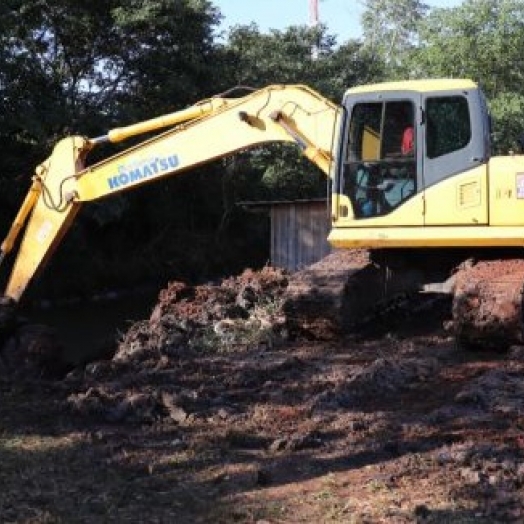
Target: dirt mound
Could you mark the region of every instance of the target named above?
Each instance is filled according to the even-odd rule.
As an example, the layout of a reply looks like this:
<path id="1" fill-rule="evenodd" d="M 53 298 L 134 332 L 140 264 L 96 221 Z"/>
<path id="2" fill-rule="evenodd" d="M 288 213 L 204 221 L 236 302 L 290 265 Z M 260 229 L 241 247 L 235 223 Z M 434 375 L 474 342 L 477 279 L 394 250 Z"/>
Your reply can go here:
<path id="1" fill-rule="evenodd" d="M 506 260 L 486 260 L 475 263 L 469 261 L 461 266 L 456 274 L 455 295 L 453 306 L 453 317 L 458 340 L 466 347 L 487 347 L 491 349 L 497 349 L 506 350 L 512 343 L 524 341 L 524 335 L 522 331 L 523 305 L 524 259 L 508 259 Z"/>
<path id="2" fill-rule="evenodd" d="M 169 358 L 190 350 L 218 352 L 241 348 L 271 347 L 291 337 L 308 336 L 315 339 L 332 339 L 339 334 L 343 297 L 348 276 L 367 262 L 367 253 L 361 250 L 341 250 L 335 252 L 316 264 L 293 275 L 281 269 L 266 267 L 258 271 L 246 270 L 241 275 L 225 279 L 219 283 L 193 286 L 183 282 L 172 282 L 161 291 L 150 318 L 132 325 L 119 343 L 113 361 L 117 363 L 156 362 L 163 356 Z M 38 367 L 42 367 L 45 374 L 57 376 L 64 372 L 62 349 L 49 332 L 36 326 L 18 327 L 9 307 L 2 307 L 0 311 L 4 313 L 0 320 L 0 333 L 6 333 L 6 340 L 0 340 L 6 357 L 4 367 L 8 370 L 13 369 L 21 376 L 33 377 L 39 374 Z M 12 330 L 20 332 L 13 337 Z"/>
<path id="3" fill-rule="evenodd" d="M 282 312 L 282 298 L 287 286 L 288 277 L 284 271 L 267 267 L 259 271 L 248 270 L 237 277 L 232 277 L 216 285 L 193 286 L 180 282 L 173 282 L 160 292 L 159 299 L 149 319 L 132 326 L 121 341 L 114 358 L 116 362 L 157 359 L 160 354 L 169 357 L 191 350 L 220 352 L 240 347 L 270 346 L 287 337 L 285 318 Z"/>
<path id="4" fill-rule="evenodd" d="M 194 286 L 181 282 L 173 282 L 160 292 L 158 301 L 148 321 L 138 323 L 131 327 L 120 343 L 115 357 L 115 361 L 143 360 L 150 351 L 156 352 L 160 347 L 162 353 L 169 356 L 189 349 L 220 351 L 241 347 L 270 347 L 290 337 L 300 337 L 306 334 L 315 339 L 332 339 L 340 334 L 343 295 L 349 276 L 368 263 L 367 252 L 360 250 L 340 250 L 328 256 L 318 263 L 292 275 L 281 269 L 266 267 L 259 271 L 246 270 L 239 276 L 228 278 L 219 283 Z"/>
<path id="5" fill-rule="evenodd" d="M 82 378 L 81 391 L 70 396 L 69 406 L 80 413 L 98 416 L 108 421 L 150 421 L 167 417 L 185 419 L 195 406 L 188 409 L 187 399 L 181 402 L 179 393 L 174 403 L 172 388 L 164 383 L 164 378 L 180 365 L 181 359 L 193 362 L 208 355 L 217 355 L 238 352 L 265 352 L 273 350 L 290 338 L 289 319 L 285 307 L 289 298 L 289 286 L 298 281 L 303 282 L 305 271 L 292 276 L 280 269 L 266 267 L 259 271 L 247 270 L 239 276 L 228 278 L 219 283 L 194 286 L 181 282 L 172 282 L 161 292 L 149 319 L 135 323 L 123 336 L 111 361 L 89 364 Z M 342 251 L 328 257 L 316 266 L 316 271 L 339 272 L 342 266 L 354 267 L 366 262 L 366 255 L 359 251 L 352 252 Z M 278 374 L 275 369 L 267 376 L 273 378 Z M 283 367 L 287 373 L 291 367 L 284 362 Z M 330 279 L 329 284 L 333 291 L 333 283 Z M 316 316 L 322 316 L 319 310 Z"/>

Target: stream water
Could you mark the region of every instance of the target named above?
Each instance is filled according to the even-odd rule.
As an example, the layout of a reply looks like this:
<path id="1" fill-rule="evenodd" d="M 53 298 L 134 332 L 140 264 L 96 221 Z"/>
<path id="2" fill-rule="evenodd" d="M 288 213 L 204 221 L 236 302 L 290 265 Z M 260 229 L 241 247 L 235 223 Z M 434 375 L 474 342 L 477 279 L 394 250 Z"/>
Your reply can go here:
<path id="1" fill-rule="evenodd" d="M 157 300 L 159 289 L 146 289 L 130 295 L 117 295 L 83 302 L 45 307 L 33 307 L 26 314 L 31 322 L 44 324 L 53 328 L 64 347 L 67 360 L 76 363 L 86 362 L 99 356 L 105 354 L 115 346 L 115 342 L 129 327 L 134 322 L 148 318 Z"/>

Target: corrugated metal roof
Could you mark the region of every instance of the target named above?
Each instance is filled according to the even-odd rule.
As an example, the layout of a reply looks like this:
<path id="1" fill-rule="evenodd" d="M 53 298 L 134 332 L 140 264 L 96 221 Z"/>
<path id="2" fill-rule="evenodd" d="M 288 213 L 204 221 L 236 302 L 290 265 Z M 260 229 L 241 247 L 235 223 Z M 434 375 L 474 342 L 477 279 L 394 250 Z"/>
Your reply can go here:
<path id="1" fill-rule="evenodd" d="M 285 200 L 251 201 L 242 201 L 235 204 L 243 207 L 267 207 L 285 205 L 303 205 L 311 203 L 327 203 L 329 199 L 323 198 L 314 198 L 310 199 Z"/>

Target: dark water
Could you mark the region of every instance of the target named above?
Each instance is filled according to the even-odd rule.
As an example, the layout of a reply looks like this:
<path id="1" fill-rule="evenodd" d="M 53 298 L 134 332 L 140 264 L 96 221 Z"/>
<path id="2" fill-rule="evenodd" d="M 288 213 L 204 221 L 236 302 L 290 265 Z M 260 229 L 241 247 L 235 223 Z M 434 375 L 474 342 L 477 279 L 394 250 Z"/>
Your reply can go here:
<path id="1" fill-rule="evenodd" d="M 50 326 L 56 331 L 59 339 L 63 345 L 67 359 L 74 363 L 82 363 L 93 359 L 110 351 L 124 332 L 136 321 L 149 318 L 158 296 L 158 289 L 148 289 L 129 295 L 116 295 L 110 298 L 104 297 L 85 302 L 45 307 L 34 307 L 24 313 L 31 322 L 40 323 Z"/>

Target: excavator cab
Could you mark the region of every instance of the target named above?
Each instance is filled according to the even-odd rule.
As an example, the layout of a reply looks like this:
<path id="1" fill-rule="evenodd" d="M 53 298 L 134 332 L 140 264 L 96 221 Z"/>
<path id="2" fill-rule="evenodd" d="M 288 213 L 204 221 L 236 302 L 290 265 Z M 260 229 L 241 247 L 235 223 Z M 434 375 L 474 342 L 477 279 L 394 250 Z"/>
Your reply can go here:
<path id="1" fill-rule="evenodd" d="M 334 224 L 329 241 L 336 247 L 394 247 L 441 247 L 479 245 L 484 241 L 472 237 L 472 226 L 489 225 L 490 211 L 490 123 L 488 110 L 481 89 L 473 81 L 441 79 L 389 83 L 358 87 L 347 90 L 342 103 L 347 118 L 340 135 L 333 189 L 332 215 Z M 486 244 L 493 240 L 488 230 L 481 234 Z"/>

